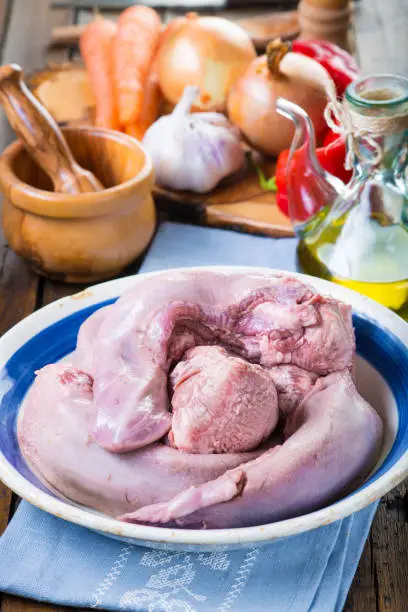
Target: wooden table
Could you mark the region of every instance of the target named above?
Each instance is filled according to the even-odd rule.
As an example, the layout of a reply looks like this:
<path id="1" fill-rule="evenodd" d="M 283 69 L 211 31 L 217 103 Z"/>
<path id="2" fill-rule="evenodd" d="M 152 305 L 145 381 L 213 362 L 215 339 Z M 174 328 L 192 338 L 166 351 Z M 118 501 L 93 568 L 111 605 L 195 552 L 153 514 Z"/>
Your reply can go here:
<path id="1" fill-rule="evenodd" d="M 347 601 L 346 610 L 358 612 L 403 612 L 408 610 L 408 488 L 405 483 L 382 500 L 363 554 Z M 52 3 L 48 0 L 0 0 L 0 25 L 1 63 L 14 61 L 19 63 L 28 71 L 40 68 L 48 61 L 62 61 L 68 58 L 66 51 L 46 51 L 51 27 L 89 20 L 91 16 L 90 10 L 73 10 L 67 7 L 69 3 L 58 0 Z M 408 2 L 399 0 L 361 0 L 356 6 L 355 27 L 355 50 L 364 73 L 396 72 L 408 77 Z M 40 278 L 27 267 L 8 247 L 0 234 L 0 334 L 38 308 L 59 298 L 79 290 L 78 286 L 67 286 Z M 0 612 L 39 610 L 63 611 L 67 608 L 49 606 L 13 597 L 0 593 Z M 5 529 L 15 510 L 18 501 L 10 491 L 0 483 L 0 535 Z M 12 137 L 5 117 L 0 115 L 0 152 Z M 135 273 L 140 265 L 140 261 L 133 264 L 127 273 Z M 238 17 L 242 16 L 244 11 L 241 6 Z M 171 14 L 167 9 L 165 17 L 170 18 Z"/>

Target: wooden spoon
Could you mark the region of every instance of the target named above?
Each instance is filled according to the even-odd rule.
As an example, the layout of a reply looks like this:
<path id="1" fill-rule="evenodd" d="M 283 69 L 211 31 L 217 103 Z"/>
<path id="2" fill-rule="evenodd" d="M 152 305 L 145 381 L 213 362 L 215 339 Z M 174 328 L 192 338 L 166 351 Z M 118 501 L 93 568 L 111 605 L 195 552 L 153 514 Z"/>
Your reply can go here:
<path id="1" fill-rule="evenodd" d="M 51 179 L 56 192 L 75 194 L 102 190 L 103 186 L 94 175 L 77 164 L 58 125 L 51 115 L 33 95 L 25 84 L 22 77 L 23 73 L 21 67 L 15 64 L 0 66 L 0 101 L 3 105 L 9 122 L 33 159 Z"/>

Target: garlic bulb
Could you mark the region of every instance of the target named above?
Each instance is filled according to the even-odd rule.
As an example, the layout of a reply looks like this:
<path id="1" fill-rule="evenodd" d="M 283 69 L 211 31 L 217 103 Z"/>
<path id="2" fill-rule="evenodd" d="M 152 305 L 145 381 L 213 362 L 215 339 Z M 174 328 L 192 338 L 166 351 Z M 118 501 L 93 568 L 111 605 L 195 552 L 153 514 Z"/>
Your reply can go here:
<path id="1" fill-rule="evenodd" d="M 199 92 L 199 87 L 187 86 L 179 102 L 171 114 L 160 118 L 148 129 L 143 139 L 143 144 L 152 157 L 156 176 L 156 181 L 159 185 L 176 190 L 188 190 L 200 193 L 208 192 L 216 186 L 221 179 L 239 169 L 244 164 L 244 152 L 241 144 L 239 130 L 222 114 L 213 112 L 203 113 L 189 113 L 192 105 Z"/>

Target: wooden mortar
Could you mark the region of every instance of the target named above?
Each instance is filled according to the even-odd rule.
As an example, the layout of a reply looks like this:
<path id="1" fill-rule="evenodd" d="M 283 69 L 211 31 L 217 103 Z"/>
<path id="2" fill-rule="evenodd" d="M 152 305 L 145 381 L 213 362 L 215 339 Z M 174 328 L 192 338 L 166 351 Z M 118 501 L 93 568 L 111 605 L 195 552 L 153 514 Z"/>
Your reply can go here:
<path id="1" fill-rule="evenodd" d="M 90 172 L 81 167 L 75 160 L 63 135 L 58 125 L 50 113 L 32 94 L 23 81 L 23 70 L 16 64 L 0 66 L 0 99 L 10 123 L 17 135 L 22 141 L 30 156 L 51 179 L 55 191 L 67 193 L 78 194 L 83 192 L 98 191 L 103 189 L 102 183 Z"/>
<path id="2" fill-rule="evenodd" d="M 40 274 L 69 283 L 89 283 L 113 277 L 120 272 L 146 248 L 152 236 L 155 225 L 155 210 L 151 193 L 154 182 L 154 173 L 150 158 L 136 140 L 122 133 L 93 127 L 63 128 L 63 134 L 75 160 L 80 166 L 93 173 L 105 186 L 104 190 L 77 194 L 55 192 L 50 178 L 29 155 L 21 142 L 13 142 L 0 157 L 0 186 L 4 194 L 2 220 L 5 235 L 11 247 L 29 263 Z"/>

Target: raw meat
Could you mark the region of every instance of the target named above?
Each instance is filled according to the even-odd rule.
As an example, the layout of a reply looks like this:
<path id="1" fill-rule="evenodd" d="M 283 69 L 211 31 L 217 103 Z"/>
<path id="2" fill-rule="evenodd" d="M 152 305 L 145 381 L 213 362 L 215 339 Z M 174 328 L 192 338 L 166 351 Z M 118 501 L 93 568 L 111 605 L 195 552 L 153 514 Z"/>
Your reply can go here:
<path id="1" fill-rule="evenodd" d="M 106 452 L 91 440 L 87 432 L 92 415 L 92 379 L 86 374 L 75 368 L 61 364 L 47 366 L 41 370 L 18 419 L 18 438 L 21 451 L 32 470 L 56 494 L 114 516 L 139 508 L 145 505 L 166 500 L 193 485 L 201 484 L 219 476 L 229 469 L 259 455 L 263 451 L 241 454 L 224 454 L 190 455 L 162 444 L 153 444 L 135 452 L 120 454 Z"/>
<path id="2" fill-rule="evenodd" d="M 195 527 L 239 527 L 292 517 L 331 502 L 361 480 L 375 462 L 382 437 L 382 423 L 374 409 L 357 393 L 351 373 L 355 348 L 350 306 L 322 296 L 294 277 L 265 273 L 235 274 L 192 270 L 185 272 L 165 272 L 145 278 L 113 304 L 93 314 L 81 328 L 72 366 L 57 364 L 44 367 L 38 374 L 19 416 L 17 431 L 21 452 L 34 472 L 56 494 L 128 521 Z"/>
<path id="3" fill-rule="evenodd" d="M 279 409 L 283 415 L 287 416 L 293 411 L 304 397 L 311 389 L 319 376 L 314 372 L 308 371 L 293 365 L 281 365 L 279 366 L 274 366 L 267 370 L 274 383 L 278 393 Z"/>
<path id="4" fill-rule="evenodd" d="M 106 306 L 98 310 L 91 316 L 90 316 L 80 328 L 78 333 L 76 350 L 74 356 L 74 365 L 79 364 L 81 369 L 93 377 L 95 374 L 98 354 L 95 348 L 96 337 L 103 322 L 113 306 Z"/>
<path id="5" fill-rule="evenodd" d="M 89 434 L 104 448 L 113 452 L 122 452 L 140 448 L 161 438 L 171 427 L 167 389 L 167 378 L 170 366 L 181 359 L 186 350 L 195 346 L 213 344 L 222 346 L 251 362 L 270 366 L 292 363 L 321 375 L 350 366 L 355 348 L 350 307 L 317 295 L 306 285 L 291 277 L 262 274 L 247 275 L 189 271 L 155 276 L 146 279 L 120 298 L 100 323 L 97 312 L 84 325 L 83 336 L 90 338 L 89 330 L 96 333 L 88 351 L 82 349 L 74 364 L 87 372 L 90 363 L 95 365 L 94 399 L 95 411 Z"/>
<path id="6" fill-rule="evenodd" d="M 233 452 L 249 451 L 259 446 L 274 430 L 278 421 L 278 400 L 275 386 L 270 376 L 261 366 L 249 363 L 240 358 L 228 354 L 226 350 L 215 346 L 203 346 L 191 349 L 187 352 L 184 360 L 179 362 L 170 377 L 174 391 L 172 402 L 173 413 L 171 438 L 175 447 L 190 453 Z"/>
<path id="7" fill-rule="evenodd" d="M 289 418 L 285 428 L 285 440 L 282 446 L 273 448 L 254 460 L 227 472 L 214 481 L 193 488 L 166 502 L 141 509 L 120 518 L 127 521 L 177 524 L 184 527 L 222 528 L 247 526 L 283 519 L 307 512 L 333 500 L 358 480 L 365 476 L 375 460 L 382 435 L 382 422 L 373 408 L 357 393 L 349 371 L 345 370 L 320 379 Z"/>

